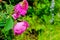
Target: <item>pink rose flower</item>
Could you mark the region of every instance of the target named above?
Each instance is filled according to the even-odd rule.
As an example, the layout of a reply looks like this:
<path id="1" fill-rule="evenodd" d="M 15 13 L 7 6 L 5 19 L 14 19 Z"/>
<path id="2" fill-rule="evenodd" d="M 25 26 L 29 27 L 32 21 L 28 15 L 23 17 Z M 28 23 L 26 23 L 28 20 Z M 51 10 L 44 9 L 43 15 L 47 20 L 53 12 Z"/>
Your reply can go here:
<path id="1" fill-rule="evenodd" d="M 18 35 L 23 33 L 29 26 L 29 24 L 25 21 L 21 22 L 19 22 L 14 26 L 13 30 L 15 35 Z"/>
<path id="2" fill-rule="evenodd" d="M 28 8 L 28 4 L 27 0 L 23 0 L 22 2 L 17 4 L 16 6 L 15 4 L 14 10 L 14 14 L 11 16 L 15 19 L 19 18 L 20 15 L 25 16 L 27 12 Z M 14 15 L 15 15 L 15 16 L 14 17 Z M 18 16 L 17 17 L 17 15 L 18 15 Z"/>

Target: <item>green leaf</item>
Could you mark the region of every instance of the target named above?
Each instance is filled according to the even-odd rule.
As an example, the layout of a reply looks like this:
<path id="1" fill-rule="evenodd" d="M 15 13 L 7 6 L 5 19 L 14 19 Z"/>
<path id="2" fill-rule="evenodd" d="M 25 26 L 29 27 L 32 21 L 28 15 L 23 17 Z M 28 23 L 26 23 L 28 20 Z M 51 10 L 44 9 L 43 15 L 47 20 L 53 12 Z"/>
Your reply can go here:
<path id="1" fill-rule="evenodd" d="M 0 21 L 0 27 L 4 27 L 5 23 L 1 23 Z"/>
<path id="2" fill-rule="evenodd" d="M 8 31 L 13 28 L 13 23 L 14 25 L 13 19 L 11 17 L 7 19 L 6 22 L 4 29 L 6 31 Z"/>
<path id="3" fill-rule="evenodd" d="M 11 0 L 11 2 L 14 2 L 14 0 Z"/>

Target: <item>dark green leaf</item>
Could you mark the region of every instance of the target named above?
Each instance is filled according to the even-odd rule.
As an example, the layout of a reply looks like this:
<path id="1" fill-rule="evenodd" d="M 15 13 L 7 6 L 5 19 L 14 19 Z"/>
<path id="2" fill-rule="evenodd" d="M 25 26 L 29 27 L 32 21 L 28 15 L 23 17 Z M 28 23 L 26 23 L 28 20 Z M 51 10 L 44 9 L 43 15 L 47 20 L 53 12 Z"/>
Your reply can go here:
<path id="1" fill-rule="evenodd" d="M 0 21 L 0 27 L 4 27 L 5 23 L 1 23 Z"/>

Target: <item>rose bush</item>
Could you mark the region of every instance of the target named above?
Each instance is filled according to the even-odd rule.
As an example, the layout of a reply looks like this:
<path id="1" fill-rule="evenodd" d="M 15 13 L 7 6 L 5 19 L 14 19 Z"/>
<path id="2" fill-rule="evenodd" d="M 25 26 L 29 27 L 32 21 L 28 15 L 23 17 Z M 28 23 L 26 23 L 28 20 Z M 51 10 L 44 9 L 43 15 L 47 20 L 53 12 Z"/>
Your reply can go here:
<path id="1" fill-rule="evenodd" d="M 60 5 L 60 0 L 0 0 L 0 39 L 3 40 L 59 40 L 60 38 L 60 7 L 59 3 Z"/>

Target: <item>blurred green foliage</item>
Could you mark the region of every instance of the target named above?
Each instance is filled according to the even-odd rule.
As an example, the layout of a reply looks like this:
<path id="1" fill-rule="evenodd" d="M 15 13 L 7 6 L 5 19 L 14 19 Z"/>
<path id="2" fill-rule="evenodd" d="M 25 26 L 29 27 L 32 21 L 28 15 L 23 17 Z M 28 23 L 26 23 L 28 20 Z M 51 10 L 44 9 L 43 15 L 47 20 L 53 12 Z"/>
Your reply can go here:
<path id="1" fill-rule="evenodd" d="M 4 39 L 4 40 L 60 40 L 60 0 L 55 0 L 55 7 L 54 7 L 54 23 L 50 23 L 50 20 L 52 18 L 52 13 L 50 11 L 51 2 L 52 0 L 28 0 L 28 3 L 29 3 L 29 8 L 26 16 L 18 19 L 18 20 L 25 20 L 28 21 L 29 24 L 30 24 L 30 27 L 22 35 L 16 36 L 13 35 L 13 31 L 10 30 L 12 28 L 13 25 L 13 19 L 12 18 L 10 18 L 13 13 L 14 6 L 18 3 L 23 0 L 4 0 L 5 2 L 0 3 L 0 39 L 2 39 L 3 40 Z M 8 31 L 4 32 L 4 29 L 8 30 Z M 8 27 L 6 28 L 6 27 Z M 5 2 L 6 2 L 6 3 Z M 9 24 L 9 25 L 8 25 Z M 10 27 L 9 26 L 10 26 Z"/>

